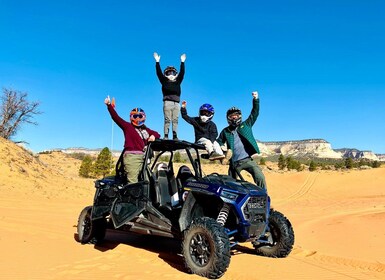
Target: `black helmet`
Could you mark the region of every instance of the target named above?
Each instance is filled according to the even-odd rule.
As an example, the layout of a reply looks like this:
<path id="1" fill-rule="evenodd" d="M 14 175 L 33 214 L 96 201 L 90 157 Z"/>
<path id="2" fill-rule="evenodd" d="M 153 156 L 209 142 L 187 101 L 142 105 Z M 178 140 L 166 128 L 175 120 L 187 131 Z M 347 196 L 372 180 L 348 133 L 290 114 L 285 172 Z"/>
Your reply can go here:
<path id="1" fill-rule="evenodd" d="M 241 110 L 236 107 L 232 107 L 227 111 L 226 115 L 228 124 L 235 127 L 239 125 L 242 121 L 242 117 Z M 238 118 L 236 119 L 234 119 L 231 117 L 235 115 L 238 115 Z"/>
<path id="2" fill-rule="evenodd" d="M 176 76 L 178 72 L 177 71 L 175 67 L 171 66 L 167 66 L 164 70 L 164 76 L 172 75 Z"/>

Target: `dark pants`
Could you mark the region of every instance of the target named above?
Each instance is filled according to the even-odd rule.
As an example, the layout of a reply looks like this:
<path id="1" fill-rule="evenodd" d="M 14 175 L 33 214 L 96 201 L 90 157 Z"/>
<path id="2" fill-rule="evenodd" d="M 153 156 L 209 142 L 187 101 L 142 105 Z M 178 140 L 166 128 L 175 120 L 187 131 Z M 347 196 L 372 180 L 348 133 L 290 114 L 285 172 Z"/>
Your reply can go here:
<path id="1" fill-rule="evenodd" d="M 266 188 L 266 182 L 264 174 L 263 174 L 261 169 L 257 164 L 252 158 L 245 158 L 234 163 L 230 163 L 229 171 L 228 174 L 236 179 L 237 175 L 237 170 L 239 174 L 242 170 L 244 170 L 251 174 L 255 183 L 259 186 L 263 188 Z M 235 167 L 236 171 L 234 169 Z"/>

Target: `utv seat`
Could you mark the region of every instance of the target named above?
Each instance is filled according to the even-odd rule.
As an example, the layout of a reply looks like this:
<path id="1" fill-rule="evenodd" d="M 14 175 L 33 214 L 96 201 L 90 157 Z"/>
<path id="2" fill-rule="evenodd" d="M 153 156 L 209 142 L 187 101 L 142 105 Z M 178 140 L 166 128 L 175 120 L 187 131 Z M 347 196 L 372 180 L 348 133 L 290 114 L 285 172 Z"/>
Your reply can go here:
<path id="1" fill-rule="evenodd" d="M 190 179 L 190 180 L 194 178 L 194 176 L 191 170 L 188 166 L 184 165 L 183 165 L 179 168 L 178 173 L 176 178 L 179 186 L 179 190 L 180 189 L 182 193 L 183 191 L 183 185 L 184 185 L 186 181 Z"/>
<path id="2" fill-rule="evenodd" d="M 173 173 L 168 167 L 166 163 L 160 163 L 155 166 L 154 174 L 155 180 L 155 204 L 162 208 L 165 208 L 170 210 L 175 206 L 179 205 L 179 194 L 177 186 L 176 179 L 173 174 Z"/>

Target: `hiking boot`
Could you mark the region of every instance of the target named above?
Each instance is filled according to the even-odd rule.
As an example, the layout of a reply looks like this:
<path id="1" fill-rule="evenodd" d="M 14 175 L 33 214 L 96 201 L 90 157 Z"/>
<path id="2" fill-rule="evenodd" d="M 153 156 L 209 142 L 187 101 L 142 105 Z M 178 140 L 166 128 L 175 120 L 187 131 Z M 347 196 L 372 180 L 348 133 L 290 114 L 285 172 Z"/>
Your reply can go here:
<path id="1" fill-rule="evenodd" d="M 178 140 L 177 133 L 175 132 L 173 132 L 173 140 Z"/>
<path id="2" fill-rule="evenodd" d="M 225 157 L 221 160 L 221 164 L 225 165 L 229 164 L 229 162 L 232 156 L 232 151 L 233 150 L 229 149 L 225 152 Z"/>
<path id="3" fill-rule="evenodd" d="M 210 155 L 209 160 L 220 160 L 225 158 L 226 157 L 222 154 L 219 154 L 215 152 L 212 152 Z"/>
<path id="4" fill-rule="evenodd" d="M 163 139 L 166 140 L 168 140 L 168 138 L 169 140 L 168 135 L 165 135 Z"/>

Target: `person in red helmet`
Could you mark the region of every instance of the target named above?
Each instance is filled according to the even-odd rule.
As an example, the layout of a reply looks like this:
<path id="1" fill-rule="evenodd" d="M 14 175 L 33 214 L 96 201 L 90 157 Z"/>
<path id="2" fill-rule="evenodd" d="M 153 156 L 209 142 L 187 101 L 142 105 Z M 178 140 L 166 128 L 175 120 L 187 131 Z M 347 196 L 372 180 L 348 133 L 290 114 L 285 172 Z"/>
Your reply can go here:
<path id="1" fill-rule="evenodd" d="M 180 70 L 179 74 L 174 66 L 167 66 L 162 73 L 160 65 L 160 56 L 156 51 L 153 55 L 156 62 L 156 73 L 159 80 L 162 86 L 163 100 L 164 124 L 164 139 L 168 139 L 170 124 L 172 124 L 172 129 L 173 139 L 176 140 L 178 139 L 177 135 L 178 129 L 178 121 L 180 109 L 181 84 L 183 80 L 185 72 L 185 65 L 186 55 L 182 54 L 180 58 L 181 59 Z"/>
<path id="2" fill-rule="evenodd" d="M 106 97 L 104 102 L 107 106 L 107 108 L 113 120 L 123 131 L 125 140 L 124 145 L 123 163 L 127 176 L 128 183 L 134 183 L 138 182 L 138 176 L 143 163 L 144 152 L 148 142 L 153 141 L 158 138 L 160 138 L 160 133 L 150 129 L 145 125 L 146 115 L 143 109 L 137 108 L 132 109 L 130 113 L 130 122 L 126 121 L 119 116 L 115 110 L 115 104 L 112 104 L 109 96 Z"/>

